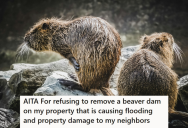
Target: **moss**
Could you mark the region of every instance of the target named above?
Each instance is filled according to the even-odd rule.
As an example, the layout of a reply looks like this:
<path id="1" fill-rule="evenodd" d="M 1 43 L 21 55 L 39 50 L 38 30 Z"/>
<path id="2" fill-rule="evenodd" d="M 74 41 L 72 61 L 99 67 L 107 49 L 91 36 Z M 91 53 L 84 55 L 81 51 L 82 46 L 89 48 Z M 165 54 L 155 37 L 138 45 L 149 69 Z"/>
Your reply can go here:
<path id="1" fill-rule="evenodd" d="M 33 95 L 33 94 L 37 89 L 38 88 L 40 87 L 38 86 L 29 86 L 27 85 L 29 84 L 24 81 L 23 81 L 19 83 L 16 91 L 16 97 L 18 97 L 22 95 Z"/>

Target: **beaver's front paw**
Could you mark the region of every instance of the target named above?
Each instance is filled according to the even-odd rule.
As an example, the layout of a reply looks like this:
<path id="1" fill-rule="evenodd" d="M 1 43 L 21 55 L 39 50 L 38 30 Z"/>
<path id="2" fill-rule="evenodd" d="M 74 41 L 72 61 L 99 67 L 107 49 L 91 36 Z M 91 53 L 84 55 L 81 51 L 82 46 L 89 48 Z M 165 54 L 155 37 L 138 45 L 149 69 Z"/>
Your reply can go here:
<path id="1" fill-rule="evenodd" d="M 72 58 L 69 58 L 70 62 L 72 63 L 74 67 L 77 72 L 80 70 L 80 65 L 79 65 L 74 57 L 70 57 Z"/>
<path id="2" fill-rule="evenodd" d="M 74 67 L 77 72 L 80 70 L 80 67 L 78 63 L 76 63 L 78 62 L 74 63 Z"/>

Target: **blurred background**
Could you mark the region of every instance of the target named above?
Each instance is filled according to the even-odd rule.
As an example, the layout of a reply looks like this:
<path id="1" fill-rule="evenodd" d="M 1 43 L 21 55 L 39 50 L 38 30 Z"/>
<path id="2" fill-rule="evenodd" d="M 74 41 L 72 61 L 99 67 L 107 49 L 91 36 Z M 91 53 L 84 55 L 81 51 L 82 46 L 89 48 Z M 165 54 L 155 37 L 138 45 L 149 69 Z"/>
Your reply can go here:
<path id="1" fill-rule="evenodd" d="M 124 47 L 129 46 L 138 45 L 138 41 L 141 36 L 145 34 L 150 34 L 156 32 L 167 32 L 172 34 L 177 44 L 180 46 L 184 53 L 183 57 L 184 61 L 182 64 L 176 62 L 173 69 L 181 76 L 188 74 L 188 6 L 188 0 L 44 0 L 2 0 L 0 2 L 0 70 L 2 71 L 9 70 L 10 65 L 14 63 L 43 63 L 50 62 L 58 60 L 62 58 L 59 54 L 53 53 L 30 53 L 29 57 L 25 56 L 15 61 L 16 50 L 23 41 L 23 38 L 26 32 L 38 21 L 43 18 L 48 18 L 55 17 L 67 20 L 75 19 L 75 18 L 83 16 L 93 16 L 100 17 L 106 20 L 117 29 L 120 34 Z"/>

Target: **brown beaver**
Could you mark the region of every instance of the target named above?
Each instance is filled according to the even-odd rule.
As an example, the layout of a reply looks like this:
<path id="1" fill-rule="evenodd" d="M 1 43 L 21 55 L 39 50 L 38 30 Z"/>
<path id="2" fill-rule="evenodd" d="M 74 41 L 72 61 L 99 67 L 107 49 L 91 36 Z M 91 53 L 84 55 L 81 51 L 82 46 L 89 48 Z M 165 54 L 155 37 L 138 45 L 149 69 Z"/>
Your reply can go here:
<path id="1" fill-rule="evenodd" d="M 174 52 L 181 59 L 180 49 L 176 43 L 175 43 L 172 35 L 171 34 L 162 32 L 163 33 L 155 33 L 148 36 L 148 35 L 143 36 L 140 40 L 141 45 L 139 49 L 125 62 L 121 70 L 120 75 L 118 81 L 118 94 L 121 95 L 168 95 L 169 97 L 169 106 L 170 120 L 176 118 L 187 120 L 188 120 L 188 116 L 187 114 L 182 112 L 174 111 L 175 103 L 176 105 L 178 91 L 177 86 L 178 88 L 177 81 L 177 76 L 175 72 L 171 69 L 173 62 L 174 58 Z"/>
<path id="2" fill-rule="evenodd" d="M 54 18 L 48 19 L 42 19 L 27 32 L 24 38 L 24 43 L 20 46 L 19 51 L 22 52 L 28 47 L 36 51 L 53 51 L 59 53 L 70 61 L 70 62 L 74 67 L 77 72 L 78 81 L 80 85 L 74 83 L 68 82 L 60 78 L 60 83 L 68 85 L 72 88 L 76 88 L 81 90 L 88 91 L 91 89 L 99 89 L 106 95 L 113 95 L 109 89 L 109 79 L 115 69 L 115 67 L 119 60 L 121 53 L 122 43 L 119 35 L 117 31 L 106 21 L 100 18 L 96 17 L 92 17 L 88 16 L 89 17 L 83 17 L 70 21 L 65 21 L 58 19 Z"/>

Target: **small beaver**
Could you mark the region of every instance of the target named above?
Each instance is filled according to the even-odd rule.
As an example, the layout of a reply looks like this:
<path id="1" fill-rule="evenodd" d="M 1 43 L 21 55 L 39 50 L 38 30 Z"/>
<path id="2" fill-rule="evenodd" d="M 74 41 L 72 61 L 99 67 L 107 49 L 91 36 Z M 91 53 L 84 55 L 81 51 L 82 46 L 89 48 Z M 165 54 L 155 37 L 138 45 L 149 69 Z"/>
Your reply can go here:
<path id="1" fill-rule="evenodd" d="M 188 116 L 187 114 L 182 112 L 174 111 L 175 103 L 176 105 L 178 91 L 177 86 L 178 88 L 177 81 L 177 76 L 175 72 L 171 70 L 174 58 L 173 58 L 175 53 L 179 59 L 183 59 L 181 57 L 181 50 L 178 46 L 174 41 L 174 39 L 172 35 L 168 33 L 163 32 L 161 33 L 154 33 L 148 36 L 148 35 L 143 36 L 140 40 L 141 45 L 139 49 L 125 62 L 121 70 L 120 75 L 118 79 L 118 94 L 121 95 L 168 95 L 169 97 L 169 106 L 170 120 L 176 118 L 188 120 Z"/>
<path id="2" fill-rule="evenodd" d="M 109 88 L 109 79 L 115 69 L 117 63 L 118 63 L 121 53 L 122 43 L 119 35 L 117 31 L 106 21 L 100 18 L 88 16 L 89 17 L 83 17 L 75 19 L 71 21 L 65 21 L 58 19 L 54 18 L 48 19 L 42 19 L 27 32 L 24 38 L 24 42 L 17 51 L 23 52 L 26 47 L 28 47 L 36 51 L 53 51 L 59 53 L 70 61 L 70 62 L 74 67 L 77 72 L 78 82 L 81 84 L 76 84 L 59 78 L 60 83 L 69 86 L 70 88 L 74 88 L 86 91 L 88 91 L 91 89 L 100 89 L 104 95 L 113 95 Z"/>

